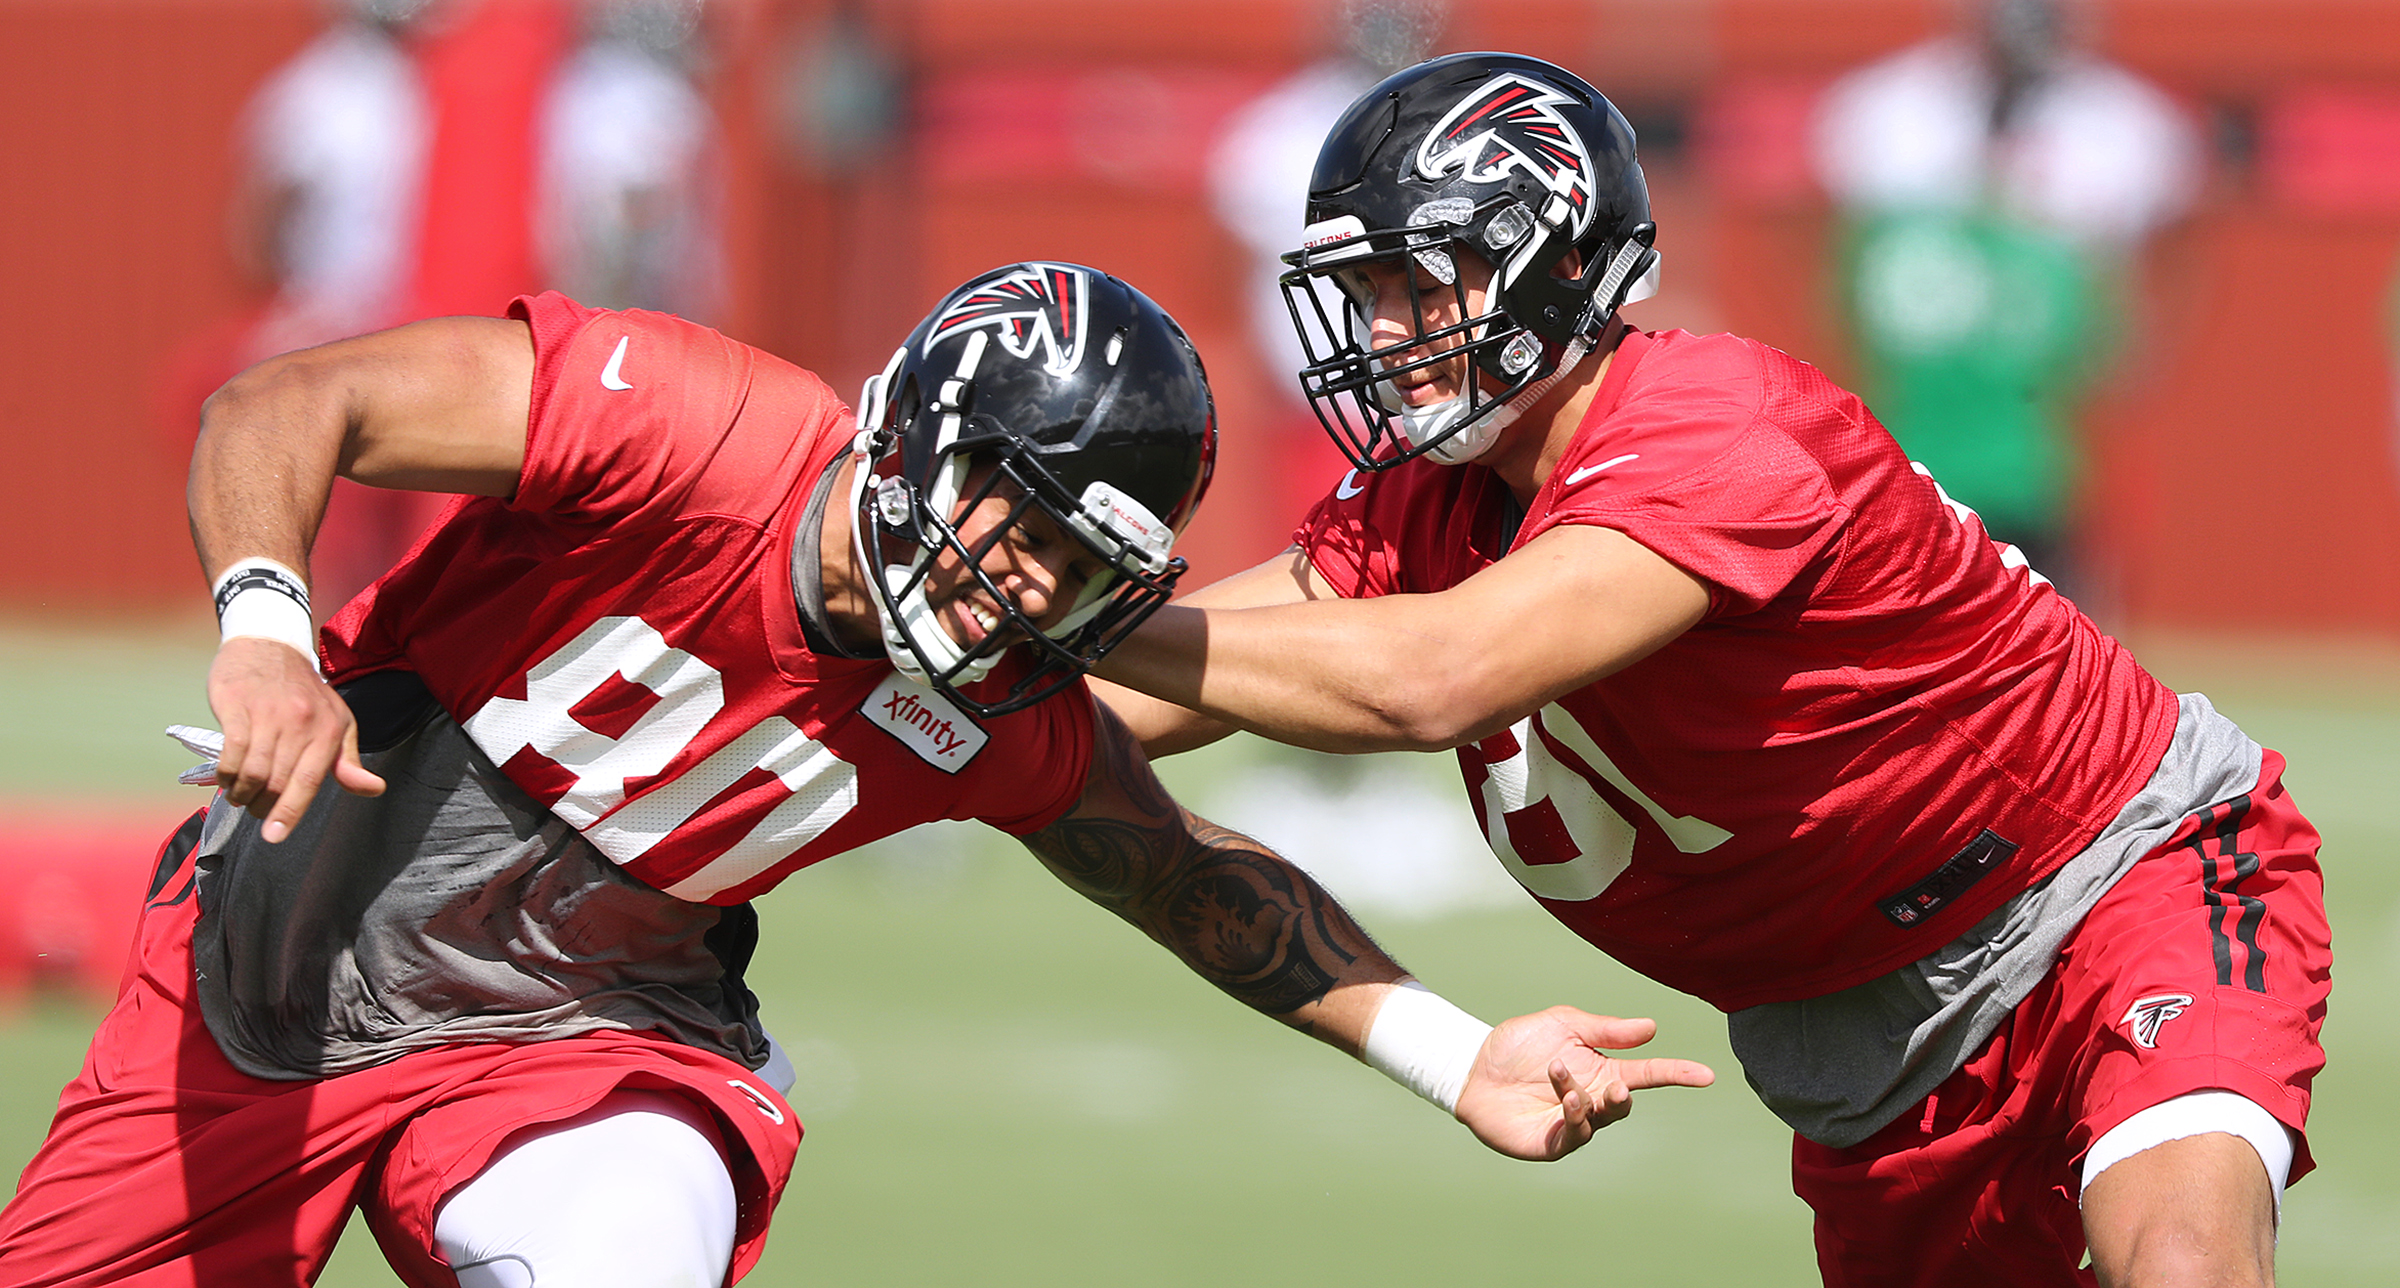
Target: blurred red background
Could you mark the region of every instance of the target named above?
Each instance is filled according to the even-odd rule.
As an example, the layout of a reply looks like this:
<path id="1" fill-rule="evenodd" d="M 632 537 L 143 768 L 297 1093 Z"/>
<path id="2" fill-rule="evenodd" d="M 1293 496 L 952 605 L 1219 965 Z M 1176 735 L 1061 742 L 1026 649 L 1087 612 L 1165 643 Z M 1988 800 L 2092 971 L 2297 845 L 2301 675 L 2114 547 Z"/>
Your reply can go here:
<path id="1" fill-rule="evenodd" d="M 1020 257 L 1070 258 L 1121 273 L 1164 303 L 1193 332 L 1217 382 L 1227 441 L 1218 485 L 1186 549 L 1203 577 L 1231 571 L 1272 551 L 1296 515 L 1261 443 L 1273 391 L 1251 352 L 1236 286 L 1247 261 L 1208 211 L 1201 162 L 1225 114 L 1321 50 L 1317 0 L 890 0 L 843 5 L 900 73 L 898 128 L 864 154 L 830 168 L 795 145 L 792 105 L 836 6 L 829 0 L 712 0 L 710 89 L 730 151 L 729 294 L 718 325 L 854 390 L 941 289 L 989 265 Z M 2084 498 L 2091 554 L 2119 625 L 2400 636 L 2400 512 L 2387 299 L 2400 246 L 2400 6 L 2385 0 L 2096 0 L 2098 47 L 2184 98 L 2210 125 L 2212 177 L 2197 213 L 2149 245 L 2138 344 L 2088 420 L 2093 469 Z M 0 430 L 9 451 L 0 475 L 0 611 L 18 614 L 144 613 L 197 603 L 200 587 L 183 529 L 179 440 L 195 411 L 188 354 L 259 301 L 226 250 L 235 118 L 255 85 L 324 23 L 317 0 L 0 0 L 0 136 L 8 145 L 0 223 Z M 1805 116 L 1817 90 L 1839 72 L 1929 32 L 1944 10 L 1934 0 L 1521 0 L 1455 6 L 1440 48 L 1522 48 L 1580 70 L 1629 110 L 1642 134 L 1667 260 L 1666 291 L 1634 312 L 1642 325 L 1741 330 L 1848 375 L 1827 274 L 1828 210 L 1805 165 Z"/>

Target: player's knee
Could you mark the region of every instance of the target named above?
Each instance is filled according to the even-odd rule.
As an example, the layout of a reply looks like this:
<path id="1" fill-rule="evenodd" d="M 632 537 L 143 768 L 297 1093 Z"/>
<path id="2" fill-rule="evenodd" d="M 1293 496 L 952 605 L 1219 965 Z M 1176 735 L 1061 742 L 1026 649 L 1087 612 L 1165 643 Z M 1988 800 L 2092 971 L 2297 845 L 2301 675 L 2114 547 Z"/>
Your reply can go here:
<path id="1" fill-rule="evenodd" d="M 2274 1283 L 2271 1247 L 2213 1225 L 2195 1214 L 2179 1214 L 2154 1225 L 2126 1232 L 2114 1251 L 2104 1254 L 2096 1242 L 2091 1263 L 2101 1288 L 2272 1288 Z"/>
<path id="2" fill-rule="evenodd" d="M 723 1282 L 735 1242 L 735 1189 L 707 1114 L 672 1094 L 618 1092 L 589 1114 L 512 1142 L 481 1174 L 446 1200 L 435 1221 L 438 1249 L 465 1288 L 710 1288 Z"/>

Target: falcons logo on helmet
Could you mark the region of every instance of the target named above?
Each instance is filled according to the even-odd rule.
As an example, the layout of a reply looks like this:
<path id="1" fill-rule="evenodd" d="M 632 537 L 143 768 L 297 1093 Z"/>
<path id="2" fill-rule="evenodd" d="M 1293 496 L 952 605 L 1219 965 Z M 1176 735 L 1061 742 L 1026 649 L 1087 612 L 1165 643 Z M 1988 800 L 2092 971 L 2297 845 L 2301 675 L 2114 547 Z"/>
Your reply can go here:
<path id="1" fill-rule="evenodd" d="M 1494 77 L 1453 107 L 1420 143 L 1414 163 L 1421 176 L 1432 180 L 1459 169 L 1468 182 L 1497 183 L 1512 169 L 1524 171 L 1567 201 L 1572 218 L 1571 236 L 1580 239 L 1594 216 L 1595 173 L 1588 148 L 1555 108 L 1575 100 L 1544 84 L 1510 73 Z"/>
<path id="2" fill-rule="evenodd" d="M 1069 375 L 1079 367 L 1083 357 L 1088 281 L 1084 272 L 1061 265 L 1033 264 L 985 282 L 956 296 L 934 321 L 926 342 L 928 348 L 950 337 L 983 327 L 994 331 L 1003 347 L 1016 357 L 1030 359 L 1043 350 L 1045 369 L 1053 376 Z"/>
<path id="3" fill-rule="evenodd" d="M 2146 1049 L 2154 1049 L 2161 1029 L 2166 1022 L 2182 1014 L 2194 1001 L 2192 994 L 2172 993 L 2143 997 L 2134 1002 L 2121 1021 L 2129 1026 L 2129 1034 L 2137 1044 Z"/>

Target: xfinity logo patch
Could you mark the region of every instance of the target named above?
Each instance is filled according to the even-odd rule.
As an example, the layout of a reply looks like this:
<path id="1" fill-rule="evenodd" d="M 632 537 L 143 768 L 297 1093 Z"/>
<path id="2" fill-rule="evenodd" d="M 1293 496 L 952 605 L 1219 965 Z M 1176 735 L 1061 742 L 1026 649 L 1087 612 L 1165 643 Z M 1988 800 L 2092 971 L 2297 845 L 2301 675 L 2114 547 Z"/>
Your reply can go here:
<path id="1" fill-rule="evenodd" d="M 926 762 L 946 772 L 955 773 L 975 757 L 988 741 L 989 735 L 943 696 L 894 672 L 869 697 L 860 710 Z"/>

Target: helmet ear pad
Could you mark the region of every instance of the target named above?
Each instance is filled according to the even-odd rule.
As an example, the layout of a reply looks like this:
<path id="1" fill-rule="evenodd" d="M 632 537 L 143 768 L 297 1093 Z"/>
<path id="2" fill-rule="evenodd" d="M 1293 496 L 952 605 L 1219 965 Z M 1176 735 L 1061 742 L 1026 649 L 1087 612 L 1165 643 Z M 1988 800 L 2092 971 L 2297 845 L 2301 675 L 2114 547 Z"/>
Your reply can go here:
<path id="1" fill-rule="evenodd" d="M 1616 239 L 1595 228 L 1578 243 L 1564 243 L 1561 231 L 1534 221 L 1530 247 L 1495 259 L 1478 244 L 1490 240 L 1489 230 L 1505 218 L 1505 214 L 1481 214 L 1475 225 L 1461 229 L 1454 239 L 1462 250 L 1483 255 L 1495 264 L 1490 308 L 1526 334 L 1538 348 L 1529 367 L 1535 381 L 1555 373 L 1562 352 L 1576 337 L 1594 338 L 1656 261 L 1656 223 L 1644 220 Z M 1480 351 L 1477 364 L 1505 386 L 1517 383 L 1529 369 L 1503 345 Z M 1511 186 L 1535 186 L 1521 180 Z"/>

